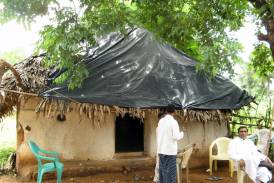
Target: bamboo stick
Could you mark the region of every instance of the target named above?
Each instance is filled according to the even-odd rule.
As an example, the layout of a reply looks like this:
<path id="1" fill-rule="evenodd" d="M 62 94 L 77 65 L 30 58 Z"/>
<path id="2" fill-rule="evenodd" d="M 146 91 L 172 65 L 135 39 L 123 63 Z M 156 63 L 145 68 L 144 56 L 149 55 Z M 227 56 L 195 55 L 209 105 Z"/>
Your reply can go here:
<path id="1" fill-rule="evenodd" d="M 1 90 L 14 93 L 26 95 L 35 96 L 36 96 L 37 98 L 38 94 L 32 93 L 23 92 L 14 90 L 12 90 L 1 88 Z"/>
<path id="2" fill-rule="evenodd" d="M 268 156 L 271 144 L 271 141 L 272 137 L 271 139 L 272 135 L 272 127 L 274 119 L 274 103 L 273 101 L 272 111 L 272 115 L 269 120 L 270 120 L 269 132 L 269 136 L 267 146 L 266 150 L 267 148 L 266 156 Z"/>

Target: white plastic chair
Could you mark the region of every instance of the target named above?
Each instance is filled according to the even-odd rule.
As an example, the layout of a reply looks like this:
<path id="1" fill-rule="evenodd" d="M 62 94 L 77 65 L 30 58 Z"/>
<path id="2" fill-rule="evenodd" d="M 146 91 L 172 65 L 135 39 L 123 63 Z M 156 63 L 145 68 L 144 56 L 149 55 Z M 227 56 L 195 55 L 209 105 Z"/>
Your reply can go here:
<path id="1" fill-rule="evenodd" d="M 234 164 L 233 160 L 231 160 L 228 153 L 228 149 L 229 143 L 231 139 L 230 139 L 226 137 L 220 137 L 216 139 L 211 143 L 211 144 L 209 148 L 209 165 L 210 175 L 212 175 L 212 165 L 214 161 L 214 167 L 216 172 L 217 170 L 217 161 L 220 160 L 228 160 L 229 162 L 229 166 L 230 176 L 233 177 L 234 165 Z M 213 154 L 213 149 L 216 144 L 217 150 L 217 155 Z"/>

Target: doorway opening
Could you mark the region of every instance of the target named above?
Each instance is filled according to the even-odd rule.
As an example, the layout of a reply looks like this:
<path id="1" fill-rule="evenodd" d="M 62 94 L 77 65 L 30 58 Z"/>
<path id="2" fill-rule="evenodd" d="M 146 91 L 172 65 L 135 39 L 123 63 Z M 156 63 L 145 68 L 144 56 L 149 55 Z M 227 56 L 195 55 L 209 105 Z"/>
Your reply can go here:
<path id="1" fill-rule="evenodd" d="M 119 116 L 116 118 L 115 131 L 115 152 L 117 153 L 138 152 L 143 152 L 144 150 L 144 125 L 139 118 L 134 117 L 130 116 L 127 112 L 124 117 Z"/>

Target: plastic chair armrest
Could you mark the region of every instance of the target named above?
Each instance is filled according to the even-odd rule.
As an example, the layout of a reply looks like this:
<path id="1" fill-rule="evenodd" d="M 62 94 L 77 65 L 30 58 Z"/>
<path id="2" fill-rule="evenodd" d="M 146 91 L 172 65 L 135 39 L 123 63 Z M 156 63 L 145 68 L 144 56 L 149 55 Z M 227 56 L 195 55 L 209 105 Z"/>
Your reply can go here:
<path id="1" fill-rule="evenodd" d="M 59 159 L 55 157 L 49 157 L 41 155 L 37 155 L 38 157 L 38 158 L 49 161 L 59 161 Z"/>
<path id="2" fill-rule="evenodd" d="M 213 146 L 217 143 L 215 142 L 214 142 L 210 144 L 209 149 L 209 155 L 212 156 L 212 152 Z"/>
<path id="3" fill-rule="evenodd" d="M 40 149 L 41 152 L 45 154 L 53 155 L 57 157 L 59 156 L 59 153 L 55 151 L 50 151 L 42 149 Z"/>

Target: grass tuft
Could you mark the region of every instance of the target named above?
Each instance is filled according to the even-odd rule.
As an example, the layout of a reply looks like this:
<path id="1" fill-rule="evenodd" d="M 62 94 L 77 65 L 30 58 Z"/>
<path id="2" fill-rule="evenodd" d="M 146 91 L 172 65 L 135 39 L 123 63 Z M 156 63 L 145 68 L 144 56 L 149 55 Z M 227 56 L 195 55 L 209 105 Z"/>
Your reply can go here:
<path id="1" fill-rule="evenodd" d="M 4 169 L 3 168 L 7 161 L 11 153 L 15 152 L 15 148 L 13 147 L 0 147 L 0 169 Z"/>

